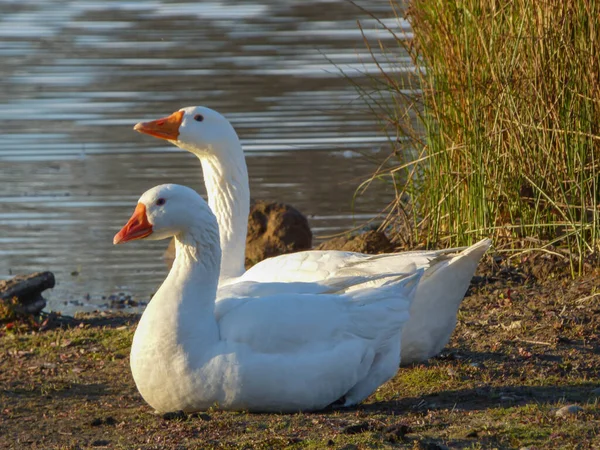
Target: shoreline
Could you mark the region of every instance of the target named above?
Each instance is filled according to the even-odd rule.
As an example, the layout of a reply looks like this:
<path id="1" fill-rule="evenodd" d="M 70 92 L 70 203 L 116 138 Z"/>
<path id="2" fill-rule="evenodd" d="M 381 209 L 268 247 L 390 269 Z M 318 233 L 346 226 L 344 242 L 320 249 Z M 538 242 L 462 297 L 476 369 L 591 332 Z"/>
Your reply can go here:
<path id="1" fill-rule="evenodd" d="M 238 448 L 345 448 L 390 447 L 439 449 L 478 446 L 504 448 L 592 447 L 600 432 L 600 345 L 600 295 L 595 293 L 598 269 L 574 280 L 550 267 L 539 268 L 537 278 L 529 268 L 494 268 L 488 257 L 475 276 L 459 312 L 458 323 L 450 343 L 442 354 L 426 363 L 403 368 L 363 404 L 347 410 L 291 414 L 256 414 L 221 412 L 216 409 L 194 416 L 156 417 L 137 392 L 129 371 L 129 348 L 139 314 L 124 311 L 75 314 L 71 317 L 48 314 L 49 322 L 38 331 L 4 328 L 0 334 L 0 379 L 3 387 L 0 404 L 0 446 L 4 448 L 190 448 L 205 447 Z"/>

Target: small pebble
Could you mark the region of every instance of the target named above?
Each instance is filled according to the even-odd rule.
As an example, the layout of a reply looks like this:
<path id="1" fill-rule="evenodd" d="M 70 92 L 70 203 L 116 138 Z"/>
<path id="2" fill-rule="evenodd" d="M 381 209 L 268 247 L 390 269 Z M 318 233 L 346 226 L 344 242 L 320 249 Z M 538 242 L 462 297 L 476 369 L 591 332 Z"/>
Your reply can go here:
<path id="1" fill-rule="evenodd" d="M 569 416 L 576 415 L 580 412 L 583 411 L 583 408 L 577 405 L 568 405 L 556 410 L 555 415 L 558 417 L 565 417 Z"/>
<path id="2" fill-rule="evenodd" d="M 411 433 L 412 429 L 408 426 L 403 424 L 398 424 L 394 425 L 390 425 L 384 429 L 385 435 L 385 439 L 391 443 L 396 443 L 400 442 L 405 438 L 406 434 Z"/>
<path id="3" fill-rule="evenodd" d="M 100 418 L 94 418 L 90 424 L 90 425 L 94 427 L 99 426 L 103 424 L 103 420 Z"/>
<path id="4" fill-rule="evenodd" d="M 503 402 L 513 402 L 517 399 L 513 396 L 508 395 L 504 395 L 500 397 L 500 401 Z"/>
<path id="5" fill-rule="evenodd" d="M 591 391 L 592 396 L 593 395 L 600 396 L 600 387 L 598 388 L 597 388 Z"/>
<path id="6" fill-rule="evenodd" d="M 114 425 L 118 422 L 111 416 L 104 418 L 104 424 L 107 425 Z"/>
<path id="7" fill-rule="evenodd" d="M 365 432 L 370 430 L 371 428 L 370 424 L 367 422 L 363 422 L 361 423 L 352 425 L 345 427 L 342 431 L 342 433 L 347 434 L 357 434 Z"/>
<path id="8" fill-rule="evenodd" d="M 174 419 L 182 420 L 186 420 L 187 416 L 185 412 L 180 410 L 181 411 L 168 412 L 162 415 L 163 420 L 176 420 Z"/>

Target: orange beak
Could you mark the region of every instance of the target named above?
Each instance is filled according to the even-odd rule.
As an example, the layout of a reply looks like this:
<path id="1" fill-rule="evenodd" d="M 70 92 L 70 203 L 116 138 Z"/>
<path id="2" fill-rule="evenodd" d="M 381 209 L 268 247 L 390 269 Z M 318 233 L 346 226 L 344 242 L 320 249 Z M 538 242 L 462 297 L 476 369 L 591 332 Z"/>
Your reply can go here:
<path id="1" fill-rule="evenodd" d="M 152 121 L 139 123 L 134 126 L 134 130 L 152 136 L 162 139 L 172 141 L 177 141 L 179 134 L 179 128 L 183 120 L 184 115 L 184 111 L 178 111 L 167 117 Z"/>
<path id="2" fill-rule="evenodd" d="M 147 218 L 145 205 L 141 203 L 138 203 L 133 214 L 127 223 L 114 237 L 113 244 L 118 244 L 146 237 L 153 233 L 153 229 Z"/>

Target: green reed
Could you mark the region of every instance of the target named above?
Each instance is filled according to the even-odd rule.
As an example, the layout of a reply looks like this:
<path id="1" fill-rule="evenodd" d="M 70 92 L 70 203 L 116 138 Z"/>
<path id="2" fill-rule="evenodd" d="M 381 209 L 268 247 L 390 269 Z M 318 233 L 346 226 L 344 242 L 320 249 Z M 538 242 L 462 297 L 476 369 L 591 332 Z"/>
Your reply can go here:
<path id="1" fill-rule="evenodd" d="M 575 262 L 574 271 L 580 271 L 582 258 L 596 250 L 599 230 L 600 170 L 600 3 L 593 0 L 504 0 L 410 0 L 404 11 L 415 36 L 405 35 L 380 23 L 385 32 L 393 34 L 394 40 L 365 41 L 380 69 L 369 85 L 358 86 L 371 109 L 385 125 L 394 147 L 395 164 L 385 163 L 375 176 L 392 175 L 397 188 L 397 200 L 387 211 L 386 226 L 403 226 L 398 236 L 416 243 L 466 245 L 483 236 L 491 236 L 516 248 L 527 242 L 542 249 L 556 247 Z"/>

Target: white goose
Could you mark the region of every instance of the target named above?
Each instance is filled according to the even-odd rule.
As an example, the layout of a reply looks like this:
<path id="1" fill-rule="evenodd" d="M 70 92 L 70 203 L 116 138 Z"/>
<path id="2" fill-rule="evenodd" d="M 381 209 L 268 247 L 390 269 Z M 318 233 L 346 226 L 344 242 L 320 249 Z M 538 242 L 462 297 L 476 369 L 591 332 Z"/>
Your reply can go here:
<path id="1" fill-rule="evenodd" d="M 175 236 L 176 258 L 167 277 L 144 311 L 135 333 L 131 350 L 131 370 L 138 389 L 145 400 L 159 412 L 204 410 L 216 404 L 222 409 L 283 412 L 321 409 L 340 399 L 348 406 L 360 402 L 397 371 L 401 328 L 408 318 L 410 305 L 423 269 L 408 275 L 383 275 L 378 288 L 360 286 L 371 278 L 359 276 L 326 280 L 322 283 L 267 283 L 247 282 L 220 288 L 226 296 L 215 304 L 221 259 L 218 223 L 207 203 L 194 191 L 184 186 L 168 184 L 152 188 L 143 194 L 130 220 L 114 237 L 115 244 L 137 239 L 163 239 Z"/>
<path id="2" fill-rule="evenodd" d="M 162 119 L 136 124 L 134 130 L 165 140 L 196 155 L 201 161 L 209 203 L 219 222 L 223 254 L 220 285 L 225 285 L 237 280 L 274 281 L 282 282 L 301 281 L 316 281 L 348 274 L 369 274 L 392 271 L 408 273 L 417 267 L 427 269 L 435 259 L 442 263 L 428 270 L 419 285 L 411 311 L 411 319 L 402 332 L 402 365 L 424 361 L 437 354 L 445 347 L 456 325 L 456 314 L 480 259 L 492 243 L 489 239 L 484 239 L 470 247 L 432 251 L 422 251 L 374 256 L 341 251 L 307 251 L 270 258 L 254 266 L 244 273 L 245 243 L 250 198 L 247 167 L 239 139 L 231 123 L 219 113 L 206 107 L 186 107 Z"/>

